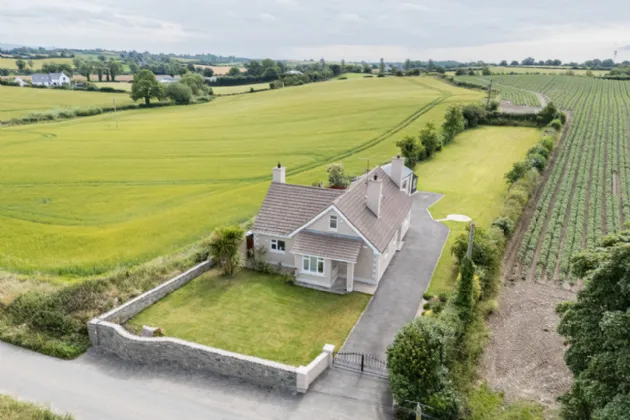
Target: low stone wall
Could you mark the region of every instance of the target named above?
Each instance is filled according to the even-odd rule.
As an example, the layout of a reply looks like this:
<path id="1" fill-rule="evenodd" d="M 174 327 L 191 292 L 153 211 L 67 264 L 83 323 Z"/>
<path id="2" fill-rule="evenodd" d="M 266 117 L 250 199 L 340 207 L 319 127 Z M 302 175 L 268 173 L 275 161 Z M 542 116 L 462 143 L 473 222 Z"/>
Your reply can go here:
<path id="1" fill-rule="evenodd" d="M 307 366 L 297 367 L 198 344 L 171 337 L 141 337 L 130 333 L 120 325 L 169 294 L 210 269 L 213 261 L 206 261 L 147 292 L 100 316 L 89 321 L 87 326 L 91 344 L 114 353 L 124 359 L 158 366 L 163 365 L 175 366 L 192 370 L 199 370 L 242 379 L 255 384 L 288 390 L 294 392 L 305 392 L 313 381 L 332 364 L 334 345 L 324 345 L 324 351 Z"/>
<path id="2" fill-rule="evenodd" d="M 185 272 L 167 281 L 118 307 L 107 313 L 100 316 L 99 319 L 123 324 L 170 293 L 178 289 L 194 279 L 212 268 L 213 262 L 210 260 L 201 263 Z"/>
<path id="3" fill-rule="evenodd" d="M 89 322 L 89 327 L 94 331 L 97 342 L 93 344 L 110 351 L 125 359 L 158 366 L 164 365 L 181 367 L 186 369 L 206 371 L 222 375 L 239 378 L 260 385 L 293 391 L 297 391 L 297 372 L 298 368 L 250 356 L 243 355 L 190 342 L 176 338 L 164 337 L 149 338 L 136 336 L 126 331 L 122 326 L 106 321 L 96 319 Z"/>

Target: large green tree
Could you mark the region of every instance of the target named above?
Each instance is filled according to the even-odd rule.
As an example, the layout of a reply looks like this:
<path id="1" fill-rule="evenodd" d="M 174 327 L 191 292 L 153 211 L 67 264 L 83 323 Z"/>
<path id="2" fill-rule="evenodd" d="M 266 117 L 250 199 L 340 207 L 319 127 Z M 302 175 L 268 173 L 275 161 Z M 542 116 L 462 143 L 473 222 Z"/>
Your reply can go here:
<path id="1" fill-rule="evenodd" d="M 153 72 L 147 69 L 143 69 L 133 76 L 134 78 L 132 83 L 131 98 L 135 101 L 141 99 L 145 99 L 145 104 L 149 105 L 152 98 L 158 99 L 159 100 L 164 98 L 164 90 L 157 80 Z"/>
<path id="2" fill-rule="evenodd" d="M 22 59 L 20 58 L 15 61 L 16 65 L 20 71 L 24 69 L 26 65 L 26 62 Z"/>
<path id="3" fill-rule="evenodd" d="M 571 390 L 560 399 L 563 404 L 562 415 L 567 420 L 615 420 L 628 419 L 630 411 L 630 230 L 625 230 L 617 234 L 604 237 L 595 249 L 576 255 L 572 261 L 572 271 L 575 277 L 586 279 L 584 289 L 579 293 L 575 303 L 559 304 L 558 311 L 562 316 L 558 329 L 568 346 L 565 355 L 565 362 L 574 375 L 574 381 Z"/>
<path id="4" fill-rule="evenodd" d="M 117 75 L 121 73 L 122 71 L 122 64 L 117 60 L 111 59 L 107 64 L 107 69 L 111 78 L 111 81 L 115 81 Z"/>
<path id="5" fill-rule="evenodd" d="M 461 408 L 461 403 L 449 378 L 449 371 L 446 365 L 447 352 L 454 335 L 440 320 L 432 317 L 419 317 L 404 326 L 397 334 L 393 342 L 387 350 L 390 389 L 394 398 L 398 404 L 410 410 L 414 410 L 417 402 L 432 407 L 431 415 L 441 419 L 459 419 Z"/>
<path id="6" fill-rule="evenodd" d="M 187 72 L 181 77 L 180 82 L 183 84 L 188 86 L 191 90 L 193 95 L 197 96 L 205 94 L 208 92 L 208 88 L 202 76 L 197 73 Z"/>
<path id="7" fill-rule="evenodd" d="M 433 123 L 427 123 L 424 128 L 420 132 L 419 139 L 421 143 L 424 147 L 426 151 L 426 157 L 429 158 L 436 152 L 442 148 L 442 144 L 441 140 Z"/>
<path id="8" fill-rule="evenodd" d="M 457 134 L 461 133 L 465 128 L 466 122 L 464 118 L 461 106 L 455 105 L 450 105 L 445 114 L 445 120 L 442 125 L 443 143 L 447 144 L 451 142 Z"/>

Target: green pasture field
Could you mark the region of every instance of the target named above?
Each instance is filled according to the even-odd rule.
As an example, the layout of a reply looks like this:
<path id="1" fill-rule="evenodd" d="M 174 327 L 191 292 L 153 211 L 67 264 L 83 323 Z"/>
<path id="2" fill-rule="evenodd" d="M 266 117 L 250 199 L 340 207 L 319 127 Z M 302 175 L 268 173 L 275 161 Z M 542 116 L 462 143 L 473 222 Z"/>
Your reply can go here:
<path id="1" fill-rule="evenodd" d="M 0 86 L 0 121 L 5 121 L 10 119 L 23 117 L 33 112 L 46 111 L 58 108 L 106 107 L 111 106 L 114 97 L 118 105 L 128 104 L 133 102 L 128 94 L 120 93 L 111 93 L 76 91 L 55 89 L 24 88 L 8 86 Z M 0 140 L 6 136 L 6 132 L 0 132 Z"/>
<path id="2" fill-rule="evenodd" d="M 455 87 L 429 77 L 403 78 L 392 77 L 335 81 L 267 91 L 255 94 L 220 97 L 208 104 L 119 112 L 117 129 L 113 113 L 53 123 L 0 129 L 0 227 L 0 266 L 17 273 L 41 273 L 59 277 L 59 281 L 75 281 L 89 275 L 103 273 L 118 267 L 129 267 L 161 255 L 171 253 L 205 237 L 218 225 L 245 221 L 256 214 L 270 181 L 272 168 L 279 161 L 288 168 L 288 181 L 310 185 L 314 181 L 325 180 L 328 163 L 342 161 L 350 172 L 359 173 L 367 166 L 388 161 L 398 151 L 394 143 L 407 134 L 416 134 L 427 121 L 441 123 L 447 105 L 480 100 L 482 93 Z M 111 98 L 110 94 L 92 93 L 98 98 Z M 87 92 L 58 92 L 84 96 Z"/>
<path id="3" fill-rule="evenodd" d="M 289 285 L 283 276 L 265 274 L 247 270 L 241 271 L 232 278 L 223 276 L 214 270 L 199 277 L 139 314 L 127 324 L 137 331 L 144 325 L 159 325 L 167 335 L 222 349 L 297 366 L 309 364 L 320 353 L 325 344 L 332 344 L 339 349 L 369 301 L 370 296 L 362 293 L 340 295 Z"/>
<path id="4" fill-rule="evenodd" d="M 110 87 L 116 89 L 125 90 L 130 92 L 131 90 L 132 84 L 127 82 L 95 82 L 95 85 L 100 88 L 105 87 Z"/>
<path id="5" fill-rule="evenodd" d="M 270 83 L 258 83 L 260 84 L 255 84 L 235 86 L 213 86 L 212 88 L 214 95 L 224 95 L 242 93 L 249 92 L 252 87 L 257 91 L 262 90 L 266 90 L 270 88 Z"/>
<path id="6" fill-rule="evenodd" d="M 37 71 L 41 69 L 43 65 L 47 63 L 64 64 L 73 64 L 72 58 L 46 58 L 44 59 L 33 59 L 33 66 L 32 70 Z M 14 58 L 0 58 L 0 68 L 4 68 L 12 70 L 17 70 L 18 68 L 15 62 L 17 60 Z M 23 59 L 27 64 L 28 69 L 28 59 Z"/>
<path id="7" fill-rule="evenodd" d="M 415 171 L 419 178 L 418 183 L 418 190 L 444 193 L 444 197 L 429 209 L 434 219 L 444 219 L 449 214 L 461 214 L 469 216 L 479 227 L 487 227 L 501 212 L 508 186 L 503 175 L 510 170 L 513 163 L 522 159 L 526 153 L 540 138 L 540 130 L 535 128 L 509 127 L 480 127 L 460 134 L 446 147 L 431 160 L 418 165 Z M 456 260 L 450 253 L 450 249 L 456 237 L 467 230 L 468 223 L 448 221 L 445 223 L 451 230 L 429 288 L 428 293 L 436 295 L 451 290 L 458 274 Z"/>

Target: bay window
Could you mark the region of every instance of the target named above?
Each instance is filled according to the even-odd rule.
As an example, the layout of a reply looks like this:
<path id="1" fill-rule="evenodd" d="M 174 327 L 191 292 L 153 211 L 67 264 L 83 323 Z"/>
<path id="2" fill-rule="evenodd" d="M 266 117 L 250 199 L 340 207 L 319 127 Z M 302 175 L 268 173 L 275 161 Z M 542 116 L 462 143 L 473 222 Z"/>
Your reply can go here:
<path id="1" fill-rule="evenodd" d="M 302 272 L 311 274 L 322 275 L 324 274 L 324 259 L 320 257 L 310 256 L 304 255 L 303 258 L 302 268 Z"/>

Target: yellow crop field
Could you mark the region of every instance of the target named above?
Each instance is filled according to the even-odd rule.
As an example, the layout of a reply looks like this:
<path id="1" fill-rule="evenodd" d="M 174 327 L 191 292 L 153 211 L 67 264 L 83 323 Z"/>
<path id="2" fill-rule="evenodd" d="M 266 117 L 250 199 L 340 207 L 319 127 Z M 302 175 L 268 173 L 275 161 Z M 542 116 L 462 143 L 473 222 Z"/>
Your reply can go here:
<path id="1" fill-rule="evenodd" d="M 372 166 L 388 160 L 396 151 L 395 142 L 405 134 L 415 134 L 426 121 L 442 122 L 445 108 L 452 103 L 467 103 L 482 97 L 480 93 L 454 87 L 432 78 L 396 78 L 392 77 L 333 81 L 244 95 L 221 97 L 208 104 L 122 112 L 118 114 L 118 129 L 112 114 L 52 123 L 0 129 L 0 265 L 11 271 L 25 273 L 42 272 L 70 279 L 107 271 L 120 266 L 131 266 L 157 256 L 176 251 L 207 235 L 218 225 L 245 221 L 257 212 L 271 177 L 271 168 L 279 161 L 288 168 L 289 182 L 310 184 L 314 181 L 325 179 L 325 168 L 332 162 L 343 161 L 350 172 L 361 172 L 369 159 Z M 58 92 L 79 95 L 89 95 L 84 92 Z M 97 97 L 110 98 L 108 94 L 94 93 Z"/>
<path id="2" fill-rule="evenodd" d="M 102 107 L 110 107 L 114 98 L 118 105 L 128 104 L 133 102 L 128 94 L 120 93 L 89 92 L 54 89 L 41 89 L 25 87 L 0 86 L 0 121 L 5 121 L 10 119 L 23 117 L 32 112 L 47 111 L 52 109 L 61 108 Z"/>

